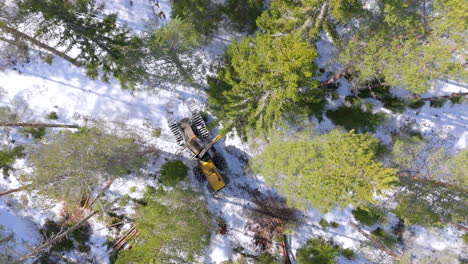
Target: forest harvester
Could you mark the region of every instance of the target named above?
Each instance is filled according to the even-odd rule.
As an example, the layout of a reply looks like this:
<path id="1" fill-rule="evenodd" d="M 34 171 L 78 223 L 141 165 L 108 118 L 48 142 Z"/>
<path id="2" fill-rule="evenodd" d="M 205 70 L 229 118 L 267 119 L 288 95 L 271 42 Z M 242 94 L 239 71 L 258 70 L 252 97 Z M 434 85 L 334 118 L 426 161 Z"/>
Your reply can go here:
<path id="1" fill-rule="evenodd" d="M 189 149 L 191 153 L 191 158 L 196 159 L 198 163 L 193 170 L 196 179 L 202 182 L 207 179 L 211 187 L 215 192 L 225 187 L 225 182 L 220 174 L 227 169 L 226 162 L 223 157 L 213 146 L 223 135 L 218 135 L 211 140 L 210 139 L 210 134 L 206 126 L 206 124 L 198 110 L 192 106 L 189 106 L 190 116 L 179 121 L 173 119 L 169 120 L 169 127 L 179 145 Z"/>

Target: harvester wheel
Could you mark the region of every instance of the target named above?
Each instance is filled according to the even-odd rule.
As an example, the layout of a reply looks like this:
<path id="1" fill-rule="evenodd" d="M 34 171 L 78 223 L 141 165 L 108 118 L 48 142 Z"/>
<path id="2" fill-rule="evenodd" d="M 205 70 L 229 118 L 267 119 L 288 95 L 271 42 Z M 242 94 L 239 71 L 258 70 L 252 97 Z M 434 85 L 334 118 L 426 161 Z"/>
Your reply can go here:
<path id="1" fill-rule="evenodd" d="M 209 132 L 208 132 L 206 124 L 202 117 L 198 111 L 195 111 L 191 113 L 191 120 L 193 124 L 193 125 L 196 129 L 198 136 L 203 139 L 208 139 L 210 136 Z"/>
<path id="2" fill-rule="evenodd" d="M 226 161 L 222 155 L 218 153 L 215 153 L 213 158 L 213 162 L 217 168 L 217 169 L 221 170 L 225 170 L 227 168 L 227 164 Z"/>
<path id="3" fill-rule="evenodd" d="M 203 172 L 200 166 L 196 166 L 193 168 L 193 172 L 196 179 L 200 182 L 202 182 L 206 180 L 206 177 Z"/>
<path id="4" fill-rule="evenodd" d="M 174 120 L 169 120 L 169 127 L 171 131 L 179 146 L 183 146 L 185 143 L 182 133 L 182 132 L 180 128 L 178 123 Z"/>

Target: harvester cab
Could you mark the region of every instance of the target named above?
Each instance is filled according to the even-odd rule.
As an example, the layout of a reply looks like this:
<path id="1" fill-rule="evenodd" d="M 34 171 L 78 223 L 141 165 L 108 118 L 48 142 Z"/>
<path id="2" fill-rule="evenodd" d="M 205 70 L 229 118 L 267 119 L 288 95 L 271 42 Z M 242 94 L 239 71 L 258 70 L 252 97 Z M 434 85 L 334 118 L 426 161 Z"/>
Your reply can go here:
<path id="1" fill-rule="evenodd" d="M 196 159 L 198 164 L 194 167 L 193 171 L 196 178 L 202 182 L 206 180 L 208 181 L 210 186 L 215 192 L 226 186 L 221 173 L 227 169 L 226 162 L 223 157 L 213 146 L 222 136 L 218 135 L 210 141 L 210 134 L 207 129 L 206 124 L 198 110 L 192 106 L 193 107 L 189 107 L 190 113 L 190 117 L 177 121 L 173 119 L 169 121 L 169 126 L 179 145 L 189 149 L 191 153 L 191 158 Z"/>

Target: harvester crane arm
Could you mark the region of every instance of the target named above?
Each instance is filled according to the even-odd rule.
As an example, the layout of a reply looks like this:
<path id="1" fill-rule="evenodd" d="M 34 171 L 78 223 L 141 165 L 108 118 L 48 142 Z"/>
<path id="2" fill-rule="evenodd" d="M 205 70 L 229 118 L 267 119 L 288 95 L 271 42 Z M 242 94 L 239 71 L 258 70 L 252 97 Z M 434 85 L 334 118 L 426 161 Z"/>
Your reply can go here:
<path id="1" fill-rule="evenodd" d="M 197 156 L 199 157 L 203 157 L 210 148 L 218 141 L 223 137 L 221 136 L 223 135 L 219 134 L 209 143 L 199 152 Z"/>

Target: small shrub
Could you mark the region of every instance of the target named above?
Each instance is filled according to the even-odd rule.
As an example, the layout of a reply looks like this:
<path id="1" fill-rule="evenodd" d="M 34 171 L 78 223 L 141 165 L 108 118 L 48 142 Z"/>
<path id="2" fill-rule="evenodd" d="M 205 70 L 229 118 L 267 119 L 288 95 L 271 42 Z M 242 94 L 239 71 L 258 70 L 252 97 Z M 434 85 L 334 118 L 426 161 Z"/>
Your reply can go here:
<path id="1" fill-rule="evenodd" d="M 345 101 L 351 104 L 352 105 L 359 104 L 360 100 L 355 96 L 346 96 L 345 99 Z"/>
<path id="2" fill-rule="evenodd" d="M 58 116 L 56 112 L 54 111 L 50 112 L 46 117 L 46 119 L 53 120 L 57 120 L 58 118 Z"/>
<path id="3" fill-rule="evenodd" d="M 380 220 L 381 216 L 377 213 L 372 210 L 368 210 L 360 208 L 357 208 L 351 211 L 355 219 L 359 221 L 360 223 L 365 225 L 367 226 L 371 226 L 378 222 Z"/>
<path id="4" fill-rule="evenodd" d="M 468 233 L 465 233 L 465 235 L 464 233 L 462 237 L 465 244 L 468 244 Z"/>
<path id="5" fill-rule="evenodd" d="M 430 100 L 430 107 L 436 108 L 440 108 L 443 107 L 443 106 L 447 100 L 443 99 L 441 100 Z"/>
<path id="6" fill-rule="evenodd" d="M 42 58 L 44 61 L 45 62 L 50 65 L 52 65 L 52 64 L 54 57 L 52 54 L 46 54 L 42 56 Z"/>
<path id="7" fill-rule="evenodd" d="M 375 132 L 375 130 L 379 125 L 385 121 L 385 114 L 381 113 L 374 114 L 369 111 L 364 111 L 358 106 L 353 106 L 349 107 L 345 106 L 342 106 L 335 110 L 330 110 L 326 112 L 326 116 L 332 120 L 335 125 L 341 126 L 348 130 L 354 129 L 360 132 Z"/>
<path id="8" fill-rule="evenodd" d="M 318 238 L 310 239 L 305 246 L 298 250 L 297 257 L 297 263 L 302 264 L 333 264 L 337 262 L 333 259 L 339 254 L 339 247 L 331 245 L 326 241 L 320 237 Z"/>
<path id="9" fill-rule="evenodd" d="M 341 252 L 341 253 L 346 259 L 351 260 L 355 257 L 355 254 L 353 250 L 349 249 L 343 249 Z"/>
<path id="10" fill-rule="evenodd" d="M 132 193 L 134 193 L 136 190 L 136 186 L 133 186 L 129 188 L 129 192 Z"/>
<path id="11" fill-rule="evenodd" d="M 35 139 L 39 140 L 43 138 L 46 133 L 46 128 L 44 127 L 37 127 L 39 128 L 31 127 L 25 127 L 20 130 L 20 133 L 26 137 L 31 136 Z"/>
<path id="12" fill-rule="evenodd" d="M 143 195 L 143 199 L 146 203 L 147 202 L 152 198 L 150 197 L 154 197 L 156 195 L 157 191 L 154 187 L 148 185 L 145 187 L 145 191 Z"/>
<path id="13" fill-rule="evenodd" d="M 161 175 L 161 183 L 168 186 L 174 186 L 181 181 L 187 176 L 188 172 L 188 168 L 182 161 L 178 160 L 173 160 L 175 161 L 169 161 L 165 163 L 162 167 L 160 171 Z"/>
<path id="14" fill-rule="evenodd" d="M 390 86 L 381 85 L 381 84 L 382 83 L 377 80 L 375 80 L 368 84 L 369 87 L 375 87 L 370 89 L 370 88 L 362 90 L 359 90 L 359 97 L 364 98 L 370 98 L 375 96 L 376 100 L 384 96 L 386 96 L 390 95 L 390 94 L 389 90 Z"/>
<path id="15" fill-rule="evenodd" d="M 0 151 L 0 168 L 9 168 L 14 162 L 17 158 L 20 158 L 24 156 L 23 152 L 24 148 L 25 147 L 20 146 L 16 146 L 18 147 L 15 147 L 11 150 L 4 150 Z"/>
<path id="16" fill-rule="evenodd" d="M 327 102 L 326 100 L 321 100 L 320 102 L 312 103 L 310 103 L 304 106 L 305 107 L 307 108 L 307 113 L 316 117 L 320 123 L 323 119 L 323 116 L 322 116 L 326 106 Z"/>
<path id="17" fill-rule="evenodd" d="M 152 136 L 157 138 L 161 136 L 162 129 L 160 128 L 156 128 L 152 130 Z"/>
<path id="18" fill-rule="evenodd" d="M 338 223 L 334 222 L 332 222 L 330 223 L 331 227 L 336 228 L 338 227 Z"/>
<path id="19" fill-rule="evenodd" d="M 464 101 L 466 100 L 461 96 L 457 96 L 459 97 L 452 97 L 448 99 L 450 100 L 452 104 L 460 104 Z"/>
<path id="20" fill-rule="evenodd" d="M 123 221 L 119 218 L 115 216 L 106 216 L 104 220 L 106 224 L 107 227 L 112 226 L 120 222 L 121 222 Z"/>
<path id="21" fill-rule="evenodd" d="M 331 99 L 334 100 L 338 100 L 340 98 L 337 92 L 334 91 L 330 93 L 331 95 Z"/>
<path id="22" fill-rule="evenodd" d="M 371 233 L 373 236 L 381 240 L 385 245 L 389 247 L 393 247 L 397 241 L 397 239 L 392 235 L 388 233 L 384 230 L 381 228 L 379 227 L 374 230 Z"/>
<path id="23" fill-rule="evenodd" d="M 412 109 L 416 109 L 414 110 L 422 108 L 425 104 L 425 102 L 418 99 L 416 99 L 412 101 L 407 105 Z"/>
<path id="24" fill-rule="evenodd" d="M 405 110 L 406 106 L 404 100 L 400 99 L 400 98 L 389 95 L 385 95 L 387 96 L 384 96 L 380 99 L 382 102 L 385 108 L 386 108 L 394 112 L 401 113 Z"/>
<path id="25" fill-rule="evenodd" d="M 119 207 L 125 207 L 128 203 L 129 199 L 130 201 L 130 197 L 127 193 L 126 195 L 123 195 L 120 199 L 118 203 L 119 205 Z"/>
<path id="26" fill-rule="evenodd" d="M 328 222 L 323 218 L 322 218 L 319 223 L 321 227 L 325 229 L 327 226 L 328 228 Z"/>

